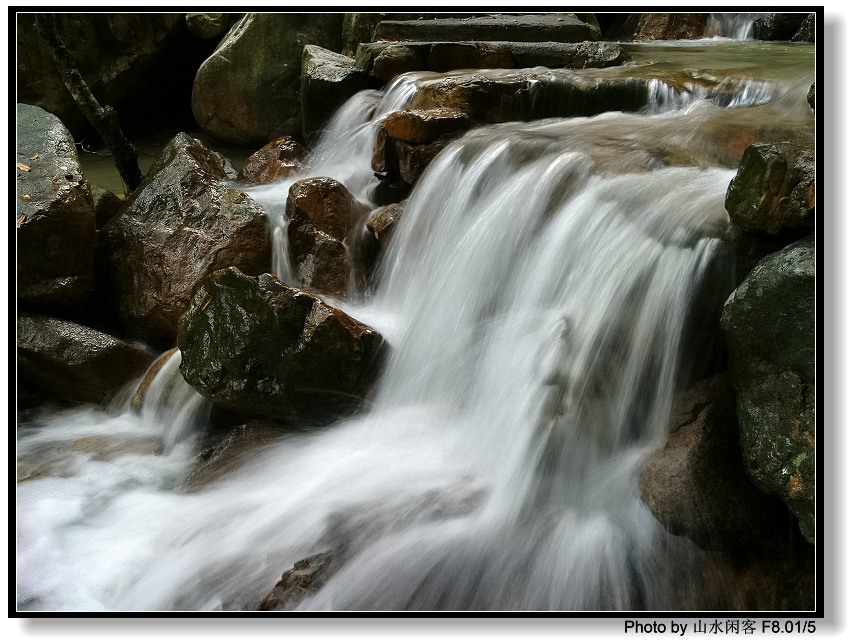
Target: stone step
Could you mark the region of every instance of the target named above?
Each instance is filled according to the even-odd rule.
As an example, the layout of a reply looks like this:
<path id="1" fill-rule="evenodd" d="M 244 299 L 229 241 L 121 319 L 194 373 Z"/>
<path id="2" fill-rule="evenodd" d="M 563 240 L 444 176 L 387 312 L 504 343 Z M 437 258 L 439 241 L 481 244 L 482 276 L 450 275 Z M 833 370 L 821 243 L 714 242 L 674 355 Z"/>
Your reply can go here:
<path id="1" fill-rule="evenodd" d="M 359 44 L 355 66 L 368 72 L 370 76 L 387 82 L 401 73 L 412 71 L 430 71 L 443 72 L 461 69 L 518 69 L 542 66 L 552 68 L 601 68 L 620 65 L 630 60 L 630 55 L 616 43 L 593 41 L 578 43 L 556 42 L 477 41 L 453 42 L 448 40 L 425 42 L 389 41 Z"/>
<path id="2" fill-rule="evenodd" d="M 455 41 L 576 42 L 601 39 L 600 28 L 591 14 L 582 14 L 588 21 L 584 20 L 572 13 L 557 13 L 553 14 L 497 15 L 460 19 L 454 18 L 402 21 L 380 21 L 375 32 L 375 40 Z"/>

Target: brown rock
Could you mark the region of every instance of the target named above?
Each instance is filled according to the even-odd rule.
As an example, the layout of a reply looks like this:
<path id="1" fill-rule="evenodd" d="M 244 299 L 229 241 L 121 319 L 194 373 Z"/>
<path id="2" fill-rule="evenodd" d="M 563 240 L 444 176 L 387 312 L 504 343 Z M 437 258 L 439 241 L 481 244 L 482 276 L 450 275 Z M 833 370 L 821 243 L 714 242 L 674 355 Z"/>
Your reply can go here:
<path id="1" fill-rule="evenodd" d="M 464 130 L 470 127 L 470 120 L 467 114 L 462 111 L 449 108 L 437 108 L 424 110 L 404 110 L 391 113 L 384 121 L 383 126 L 391 138 L 408 143 L 421 144 L 430 143 L 442 135 L 450 132 Z"/>
<path id="2" fill-rule="evenodd" d="M 308 153 L 305 148 L 289 136 L 283 136 L 272 141 L 250 156 L 238 175 L 237 180 L 241 182 L 252 184 L 268 184 L 282 178 L 286 178 L 299 172 L 302 168 L 302 162 Z"/>

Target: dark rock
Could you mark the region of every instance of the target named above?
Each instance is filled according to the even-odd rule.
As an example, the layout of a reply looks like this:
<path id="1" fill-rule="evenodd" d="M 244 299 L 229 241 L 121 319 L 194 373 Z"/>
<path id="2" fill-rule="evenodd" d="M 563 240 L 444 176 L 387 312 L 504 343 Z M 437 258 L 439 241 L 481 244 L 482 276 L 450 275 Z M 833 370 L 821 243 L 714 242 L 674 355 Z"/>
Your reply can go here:
<path id="1" fill-rule="evenodd" d="M 761 261 L 734 292 L 724 306 L 721 323 L 725 333 L 732 374 L 737 394 L 741 446 L 746 470 L 753 481 L 762 491 L 780 496 L 798 518 L 801 532 L 810 542 L 814 542 L 815 449 L 815 252 L 813 236 L 793 244 Z"/>
<path id="2" fill-rule="evenodd" d="M 295 563 L 292 569 L 286 571 L 270 593 L 265 598 L 258 607 L 257 611 L 283 611 L 292 609 L 300 603 L 307 595 L 318 591 L 331 573 L 331 567 L 336 555 L 331 551 L 326 551 L 301 560 Z"/>
<path id="3" fill-rule="evenodd" d="M 428 144 L 416 144 L 395 140 L 395 146 L 396 156 L 398 160 L 398 174 L 404 182 L 414 186 L 431 162 L 446 146 L 461 136 L 461 131 L 444 134 Z"/>
<path id="4" fill-rule="evenodd" d="M 378 333 L 308 293 L 285 285 L 271 275 L 248 277 L 231 268 L 216 272 L 205 280 L 193 299 L 179 331 L 178 346 L 182 353 L 181 372 L 188 383 L 214 404 L 246 415 L 310 421 L 326 421 L 357 409 L 374 385 L 386 344 Z"/>
<path id="5" fill-rule="evenodd" d="M 815 110 L 815 89 L 816 83 L 813 82 L 807 94 L 807 101 L 813 111 Z"/>
<path id="6" fill-rule="evenodd" d="M 65 311 L 78 309 L 88 296 L 92 286 L 95 245 L 95 213 L 90 190 L 81 173 L 73 138 L 57 117 L 37 107 L 18 103 L 17 109 L 17 149 L 15 218 L 16 224 L 18 300 L 48 310 Z"/>
<path id="7" fill-rule="evenodd" d="M 175 93 L 170 90 L 184 80 L 185 63 L 194 63 L 179 55 L 184 18 L 182 13 L 70 13 L 56 13 L 57 30 L 67 46 L 84 80 L 101 104 L 113 106 L 124 122 L 136 115 L 149 115 L 162 111 L 166 102 L 174 105 Z M 89 131 L 90 126 L 71 96 L 58 73 L 49 51 L 35 32 L 33 13 L 18 13 L 17 18 L 17 99 L 21 102 L 37 105 L 54 114 L 77 136 Z M 165 67 L 169 68 L 170 74 L 162 73 Z"/>
<path id="8" fill-rule="evenodd" d="M 415 110 L 425 110 L 439 108 L 448 108 L 465 113 L 474 121 L 485 123 L 505 122 L 522 118 L 528 103 L 529 79 L 525 74 L 508 78 L 495 78 L 479 72 L 452 77 L 419 87 L 411 100 L 410 107 Z"/>
<path id="9" fill-rule="evenodd" d="M 760 17 L 755 19 L 753 26 L 754 39 L 768 41 L 780 41 L 791 40 L 800 28 L 809 14 L 803 13 L 767 13 Z"/>
<path id="10" fill-rule="evenodd" d="M 702 548 L 710 550 L 729 550 L 755 548 L 772 537 L 786 533 L 787 520 L 782 518 L 780 508 L 788 513 L 781 503 L 764 496 L 744 474 L 739 444 L 734 394 L 726 378 L 722 375 L 697 383 L 680 397 L 670 425 L 670 435 L 663 449 L 651 454 L 644 463 L 640 480 L 641 496 L 657 519 L 672 533 L 689 538 Z"/>
<path id="11" fill-rule="evenodd" d="M 213 54 L 199 68 L 193 87 L 192 110 L 197 122 L 207 134 L 228 143 L 251 146 L 260 146 L 282 135 L 300 136 L 302 132 L 300 99 L 301 63 L 304 45 L 312 44 L 336 51 L 341 50 L 342 14 L 332 13 L 303 14 L 285 13 L 249 13 L 234 25 Z"/>
<path id="12" fill-rule="evenodd" d="M 776 234 L 784 228 L 806 232 L 814 230 L 815 202 L 815 183 L 814 150 L 812 146 L 793 143 L 783 143 L 771 144 L 759 143 L 749 146 L 744 152 L 737 174 L 729 185 L 725 205 L 733 224 L 746 231 Z"/>
<path id="13" fill-rule="evenodd" d="M 405 207 L 405 203 L 397 203 L 379 208 L 373 211 L 369 217 L 366 225 L 377 241 L 381 249 L 386 249 L 390 242 L 394 230 L 403 214 Z"/>
<path id="14" fill-rule="evenodd" d="M 533 67 L 537 66 L 556 67 L 563 67 L 575 69 L 602 68 L 621 65 L 630 60 L 630 54 L 624 49 L 615 43 L 601 42 L 585 42 L 576 44 L 558 43 L 512 43 L 512 52 L 514 60 L 514 67 Z"/>
<path id="15" fill-rule="evenodd" d="M 625 41 L 673 40 L 686 39 L 696 39 L 704 37 L 710 13 L 636 13 L 627 15 L 622 22 L 613 25 L 609 32 L 610 39 Z"/>
<path id="16" fill-rule="evenodd" d="M 21 380 L 57 399 L 86 403 L 106 404 L 128 384 L 141 375 L 155 355 L 143 346 L 128 343 L 88 327 L 52 317 L 22 313 L 18 315 L 17 338 L 17 372 Z"/>
<path id="17" fill-rule="evenodd" d="M 251 184 L 268 184 L 280 179 L 292 176 L 302 170 L 302 162 L 308 153 L 302 145 L 289 136 L 283 136 L 272 141 L 253 154 L 247 161 L 239 173 L 237 179 L 238 181 Z"/>
<path id="18" fill-rule="evenodd" d="M 494 15 L 465 19 L 452 18 L 416 21 L 382 21 L 377 25 L 375 40 L 446 41 L 450 42 L 471 41 L 557 42 L 576 42 L 600 40 L 601 35 L 597 26 L 579 19 L 575 14 L 530 14 L 526 15 Z"/>
<path id="19" fill-rule="evenodd" d="M 94 207 L 96 228 L 100 229 L 103 226 L 118 214 L 125 201 L 113 193 L 97 185 L 90 185 L 90 189 Z"/>
<path id="20" fill-rule="evenodd" d="M 804 42 L 815 43 L 815 33 L 816 29 L 815 22 L 816 18 L 814 13 L 809 13 L 800 26 L 795 35 L 793 36 L 792 41 L 797 42 Z"/>
<path id="21" fill-rule="evenodd" d="M 353 245 L 352 235 L 370 208 L 354 198 L 342 184 L 330 178 L 319 177 L 298 181 L 290 188 L 286 206 L 287 230 L 290 252 L 296 272 L 297 280 L 300 285 L 318 292 L 338 296 L 345 296 L 353 279 L 354 265 L 349 247 Z"/>
<path id="22" fill-rule="evenodd" d="M 363 70 L 356 67 L 354 59 L 313 45 L 306 45 L 303 53 L 301 79 L 301 89 L 302 131 L 305 140 L 309 140 L 322 129 L 340 107 L 359 91 L 370 88 L 371 83 L 367 73 Z"/>
<path id="23" fill-rule="evenodd" d="M 376 40 L 375 33 L 378 23 L 384 20 L 402 21 L 411 20 L 428 20 L 452 18 L 463 19 L 486 15 L 484 14 L 446 13 L 344 13 L 342 40 L 342 53 L 347 56 L 355 56 L 360 43 L 369 43 Z"/>
<path id="24" fill-rule="evenodd" d="M 155 343 L 168 344 L 174 340 L 178 322 L 203 278 L 213 271 L 231 266 L 253 274 L 269 271 L 271 262 L 270 234 L 264 210 L 243 192 L 225 187 L 223 181 L 235 177 L 234 170 L 224 157 L 204 147 L 199 141 L 181 132 L 168 144 L 120 215 L 111 220 L 99 233 L 98 264 L 104 292 L 128 332 L 133 336 Z"/>
<path id="25" fill-rule="evenodd" d="M 421 71 L 424 67 L 423 57 L 411 47 L 403 45 L 392 45 L 379 48 L 376 56 L 371 61 L 371 75 L 385 83 L 401 74 L 413 71 Z"/>
<path id="26" fill-rule="evenodd" d="M 185 13 L 185 21 L 188 34 L 196 38 L 211 39 L 222 37 L 228 30 L 241 16 L 241 14 L 225 13 Z"/>

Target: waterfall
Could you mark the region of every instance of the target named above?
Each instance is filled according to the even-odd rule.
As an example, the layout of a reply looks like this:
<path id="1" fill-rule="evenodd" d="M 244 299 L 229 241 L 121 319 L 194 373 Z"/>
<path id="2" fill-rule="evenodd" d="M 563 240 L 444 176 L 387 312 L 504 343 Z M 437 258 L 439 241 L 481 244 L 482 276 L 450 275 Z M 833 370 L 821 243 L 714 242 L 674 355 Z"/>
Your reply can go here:
<path id="1" fill-rule="evenodd" d="M 709 21 L 706 30 L 706 35 L 710 37 L 718 36 L 740 40 L 751 40 L 754 36 L 754 21 L 766 14 L 760 13 L 748 13 L 711 13 Z"/>
<path id="2" fill-rule="evenodd" d="M 490 125 L 470 132 L 444 149 L 419 180 L 384 256 L 373 298 L 347 310 L 381 331 L 393 349 L 367 412 L 314 431 L 286 434 L 222 477 L 192 486 L 186 482 L 198 465 L 199 434 L 208 406 L 176 376 L 180 356 L 171 358 L 154 381 L 141 415 L 85 410 L 53 415 L 18 430 L 17 585 L 18 608 L 29 610 L 156 611 L 255 609 L 293 562 L 324 552 L 334 560 L 324 585 L 295 606 L 302 610 L 692 610 L 722 607 L 707 587 L 707 557 L 690 540 L 667 533 L 639 497 L 638 476 L 644 456 L 663 445 L 675 398 L 693 363 L 693 310 L 699 300 L 723 294 L 706 290 L 730 259 L 724 196 L 736 169 L 714 161 L 736 122 L 748 138 L 757 120 L 772 120 L 779 98 L 794 93 L 777 79 L 751 78 L 712 90 L 694 89 L 675 98 L 654 82 L 649 112 Z M 322 174 L 341 180 L 358 198 L 369 200 L 374 179 L 369 161 L 379 118 L 406 105 L 423 76 L 407 73 L 386 91 L 361 92 L 343 107 L 297 177 L 248 190 L 268 211 L 277 236 L 276 274 L 288 279 L 288 255 L 282 234 L 285 196 L 295 179 Z"/>

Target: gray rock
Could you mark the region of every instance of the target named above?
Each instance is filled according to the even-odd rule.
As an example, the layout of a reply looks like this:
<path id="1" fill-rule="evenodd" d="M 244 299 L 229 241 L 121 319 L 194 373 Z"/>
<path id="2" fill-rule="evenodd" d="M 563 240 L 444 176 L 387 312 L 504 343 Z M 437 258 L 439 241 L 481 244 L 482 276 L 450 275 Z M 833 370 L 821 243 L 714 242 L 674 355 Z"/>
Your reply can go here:
<path id="1" fill-rule="evenodd" d="M 754 39 L 758 40 L 773 41 L 784 41 L 791 40 L 800 28 L 809 14 L 803 13 L 768 13 L 754 20 L 753 31 Z"/>
<path id="2" fill-rule="evenodd" d="M 15 217 L 16 225 L 18 299 L 25 303 L 49 310 L 66 311 L 79 308 L 88 296 L 92 286 L 95 245 L 95 213 L 91 193 L 82 175 L 73 138 L 57 117 L 38 107 L 18 103 L 17 108 L 17 148 Z"/>
<path id="3" fill-rule="evenodd" d="M 205 39 L 210 39 L 222 37 L 235 22 L 240 18 L 241 14 L 221 13 L 185 13 L 185 20 L 188 33 L 193 37 Z"/>
<path id="4" fill-rule="evenodd" d="M 773 144 L 759 143 L 750 146 L 745 150 L 736 175 L 729 185 L 725 205 L 733 224 L 745 231 L 760 232 L 774 235 L 785 229 L 807 232 L 814 229 L 815 203 L 815 183 L 814 150 L 812 146 L 794 143 L 781 143 Z"/>
<path id="5" fill-rule="evenodd" d="M 207 134 L 228 143 L 250 146 L 260 146 L 282 135 L 301 136 L 302 131 L 300 102 L 301 64 L 304 46 L 311 43 L 337 52 L 341 46 L 342 14 L 249 13 L 234 25 L 215 51 L 200 67 L 193 85 L 192 108 L 196 121 Z"/>
<path id="6" fill-rule="evenodd" d="M 302 128 L 304 139 L 309 140 L 322 129 L 340 107 L 355 94 L 370 87 L 370 79 L 365 71 L 356 67 L 354 59 L 314 45 L 306 45 L 303 54 L 301 78 L 301 92 Z"/>
<path id="7" fill-rule="evenodd" d="M 762 491 L 780 496 L 798 518 L 801 532 L 810 542 L 814 542 L 815 444 L 815 252 L 813 236 L 793 244 L 761 261 L 728 299 L 723 310 L 721 324 L 725 333 L 731 370 L 736 389 L 741 446 L 746 470 L 753 481 Z"/>
<path id="8" fill-rule="evenodd" d="M 179 330 L 178 346 L 182 353 L 181 373 L 190 385 L 216 405 L 241 414 L 308 422 L 325 421 L 358 408 L 374 385 L 386 344 L 377 332 L 304 291 L 287 286 L 271 275 L 248 277 L 231 268 L 216 272 L 205 280 L 195 295 Z"/>
<path id="9" fill-rule="evenodd" d="M 804 42 L 815 43 L 815 33 L 816 29 L 815 22 L 816 18 L 814 13 L 809 13 L 800 26 L 795 35 L 793 36 L 792 41 L 797 42 Z"/>
<path id="10" fill-rule="evenodd" d="M 143 374 L 155 355 L 145 347 L 129 343 L 91 328 L 53 317 L 22 313 L 18 315 L 17 336 L 17 372 L 21 380 L 53 398 L 82 403 L 106 404 L 128 384 Z"/>
<path id="11" fill-rule="evenodd" d="M 817 83 L 813 82 L 807 94 L 807 101 L 813 111 L 815 110 L 816 102 L 815 96 L 816 88 L 816 84 Z"/>
<path id="12" fill-rule="evenodd" d="M 224 186 L 223 181 L 236 177 L 234 170 L 223 156 L 208 149 L 199 141 L 180 132 L 166 147 L 120 214 L 103 227 L 99 235 L 98 262 L 104 294 L 131 336 L 159 344 L 169 344 L 175 339 L 178 322 L 203 278 L 211 272 L 231 265 L 254 275 L 270 270 L 271 261 L 270 233 L 264 210 L 243 192 Z"/>
<path id="13" fill-rule="evenodd" d="M 463 19 L 456 18 L 407 21 L 382 21 L 377 25 L 375 40 L 444 41 L 450 42 L 471 41 L 557 42 L 576 42 L 601 40 L 601 35 L 596 23 L 585 22 L 573 14 L 564 13 L 558 14 L 496 15 Z"/>

